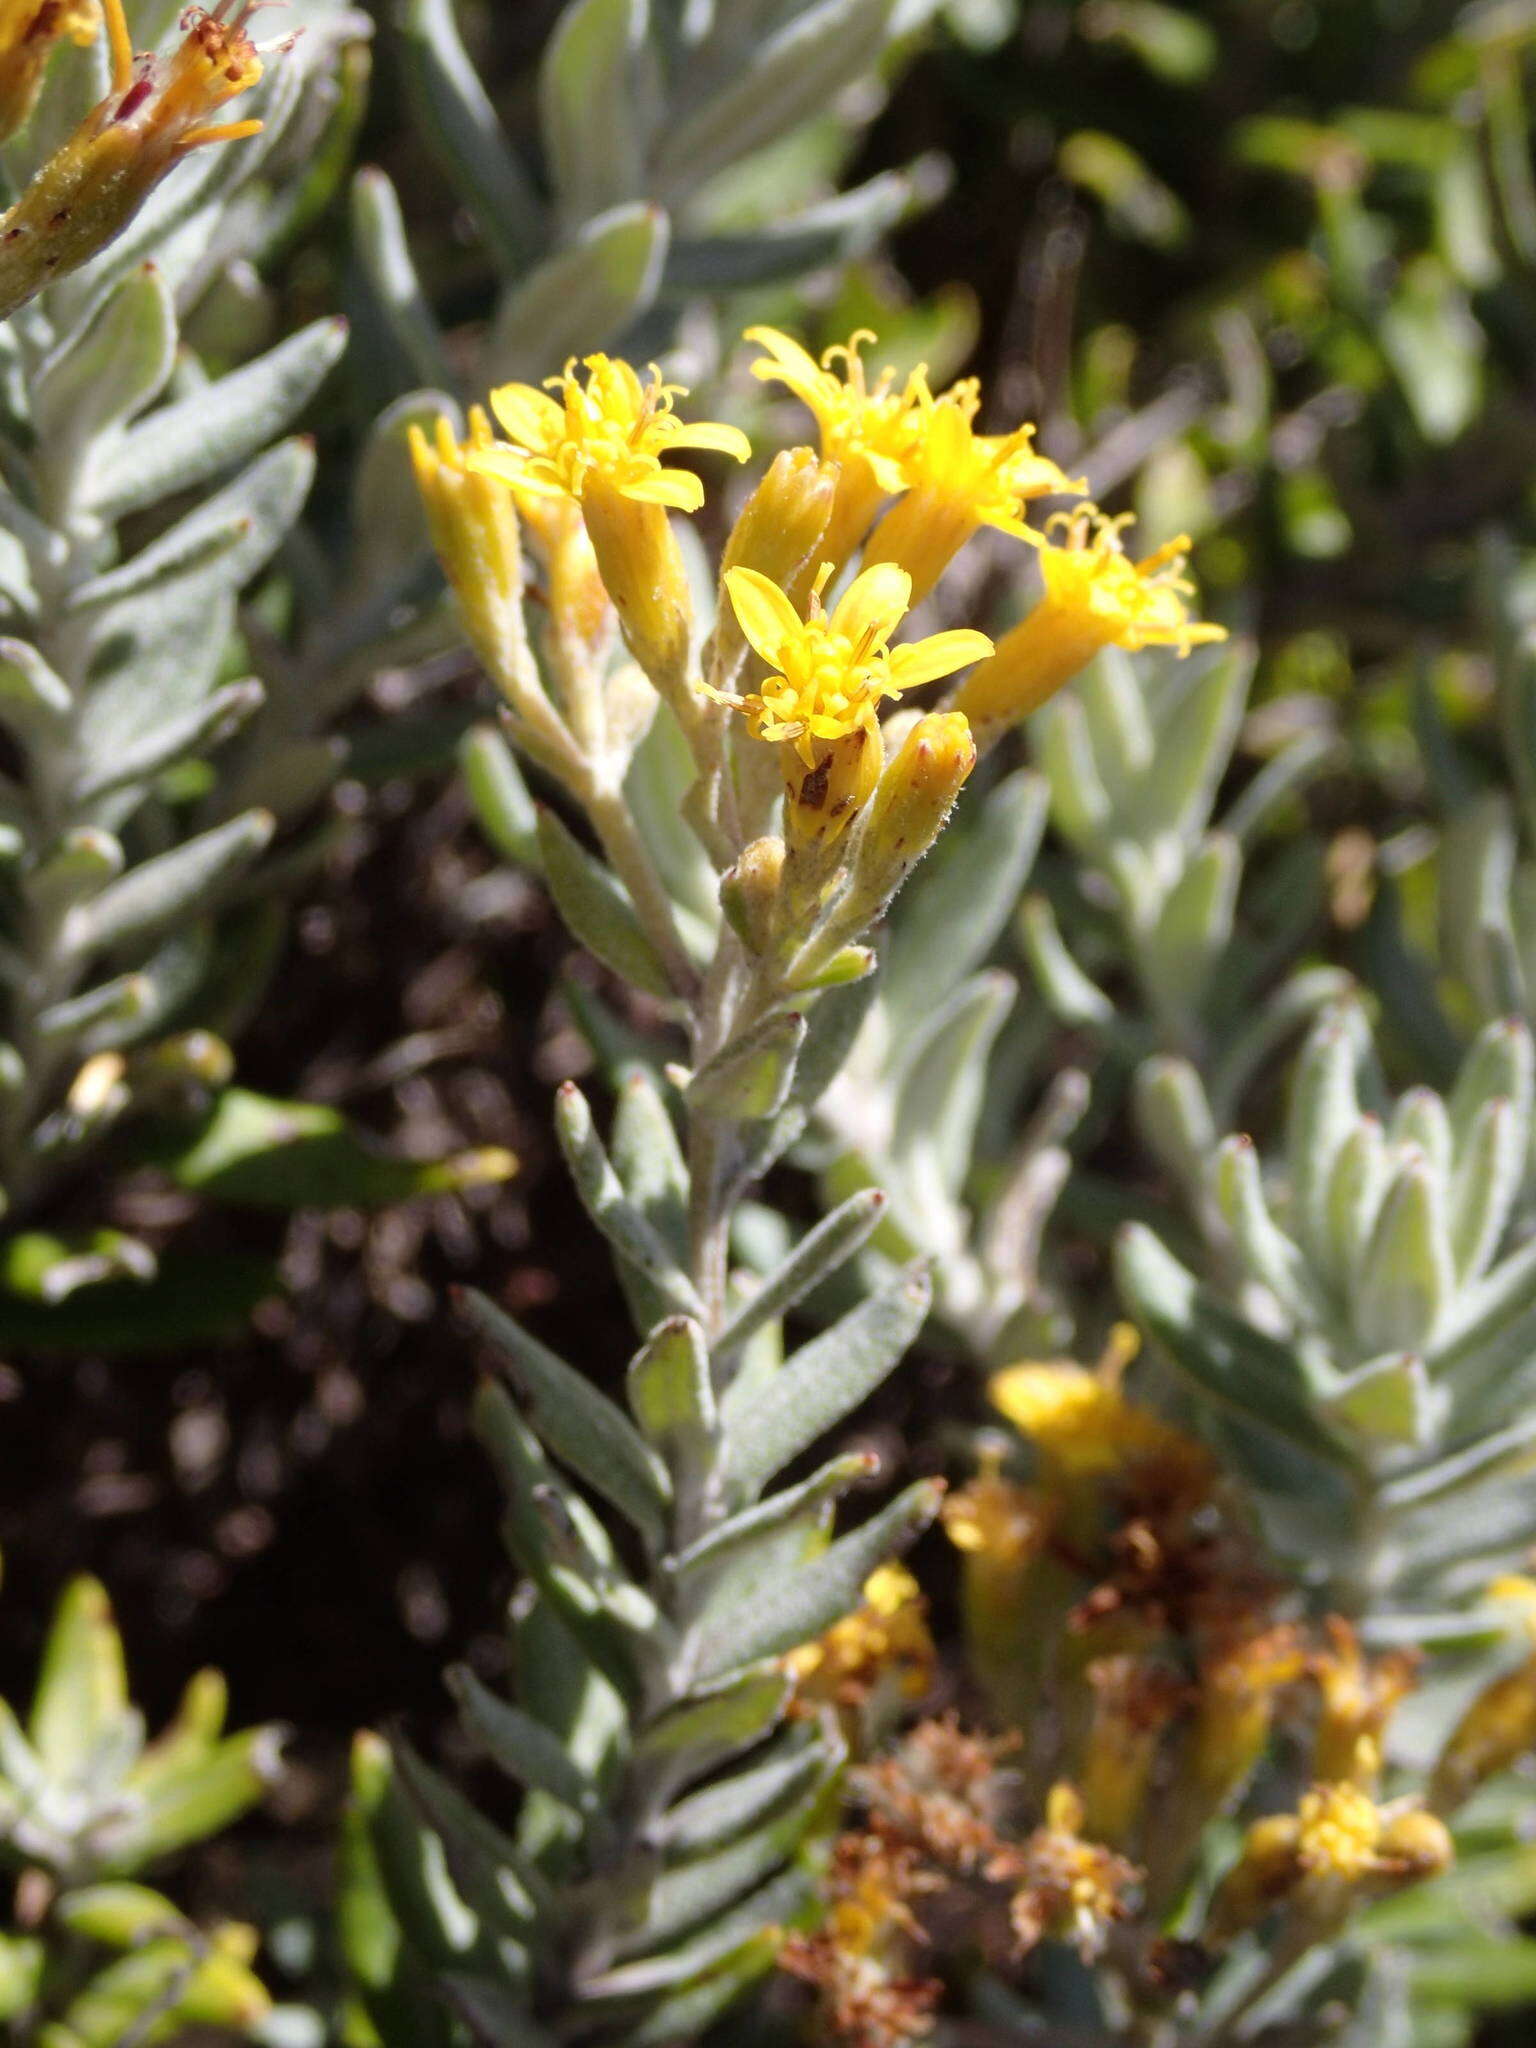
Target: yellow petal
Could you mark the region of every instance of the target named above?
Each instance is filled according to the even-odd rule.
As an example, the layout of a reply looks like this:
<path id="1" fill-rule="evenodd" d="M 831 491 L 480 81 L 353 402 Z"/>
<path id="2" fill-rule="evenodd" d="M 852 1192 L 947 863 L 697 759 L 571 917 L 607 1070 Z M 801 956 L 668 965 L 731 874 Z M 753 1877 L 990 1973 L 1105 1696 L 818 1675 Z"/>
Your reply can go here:
<path id="1" fill-rule="evenodd" d="M 883 641 L 896 627 L 907 610 L 912 586 L 911 575 L 893 563 L 877 563 L 859 575 L 839 601 L 830 620 L 831 630 L 856 644 L 866 640 Z"/>
<path id="2" fill-rule="evenodd" d="M 563 408 L 546 393 L 525 384 L 509 384 L 491 392 L 489 402 L 497 419 L 511 440 L 523 447 L 544 450 L 564 434 L 565 418 Z"/>
<path id="3" fill-rule="evenodd" d="M 658 467 L 654 471 L 620 483 L 618 487 L 622 495 L 637 502 L 658 505 L 688 513 L 696 512 L 704 504 L 705 492 L 702 480 L 687 470 L 668 471 Z"/>
<path id="4" fill-rule="evenodd" d="M 906 690 L 949 674 L 960 668 L 990 656 L 994 652 L 993 643 L 985 634 L 969 629 L 955 629 L 930 636 L 920 641 L 892 649 L 890 656 L 891 678 L 898 688 Z"/>
<path id="5" fill-rule="evenodd" d="M 465 459 L 465 467 L 472 472 L 494 477 L 511 484 L 538 488 L 536 483 L 530 485 L 527 473 L 528 459 L 520 450 L 499 445 L 490 448 L 470 450 Z"/>
<path id="6" fill-rule="evenodd" d="M 768 359 L 760 359 L 751 365 L 752 374 L 765 381 L 780 379 L 794 392 L 809 402 L 809 396 L 826 381 L 826 376 L 808 352 L 788 335 L 769 326 L 755 326 L 744 331 L 743 339 L 760 346 L 768 352 Z"/>
<path id="7" fill-rule="evenodd" d="M 746 461 L 752 453 L 749 440 L 741 430 L 725 424 L 706 422 L 682 423 L 666 444 L 670 449 L 689 448 L 714 451 L 728 455 L 739 461 Z"/>
<path id="8" fill-rule="evenodd" d="M 770 579 L 759 572 L 743 567 L 727 570 L 724 580 L 736 617 L 747 640 L 764 660 L 778 666 L 786 643 L 792 644 L 803 630 L 803 624 L 784 592 Z"/>

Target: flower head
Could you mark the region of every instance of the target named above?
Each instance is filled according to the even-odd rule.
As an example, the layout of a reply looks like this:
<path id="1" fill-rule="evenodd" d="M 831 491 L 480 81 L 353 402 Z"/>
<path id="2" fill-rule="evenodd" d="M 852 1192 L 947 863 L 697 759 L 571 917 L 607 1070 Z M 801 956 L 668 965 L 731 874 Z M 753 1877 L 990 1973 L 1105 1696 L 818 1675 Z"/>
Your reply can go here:
<path id="1" fill-rule="evenodd" d="M 1119 1324 L 1098 1367 L 1092 1370 L 1070 1361 L 1022 1361 L 995 1374 L 988 1385 L 989 1398 L 1002 1415 L 1033 1442 L 1050 1478 L 1067 1481 L 1119 1474 L 1136 1464 L 1156 1461 L 1195 1477 L 1204 1475 L 1208 1462 L 1204 1448 L 1124 1396 L 1119 1375 L 1138 1347 L 1135 1331 Z"/>
<path id="2" fill-rule="evenodd" d="M 883 495 L 896 494 L 907 487 L 904 464 L 918 429 L 913 409 L 920 371 L 898 388 L 896 370 L 885 367 L 871 385 L 859 351 L 877 338 L 870 330 L 857 330 L 846 344 L 827 348 L 818 363 L 797 341 L 770 326 L 747 328 L 743 338 L 761 346 L 767 353 L 752 364 L 752 373 L 762 381 L 781 383 L 804 402 L 818 421 L 822 457 L 829 462 L 866 465 Z"/>
<path id="3" fill-rule="evenodd" d="M 932 1682 L 936 1654 L 926 1619 L 926 1606 L 914 1577 L 901 1565 L 885 1564 L 864 1583 L 862 1604 L 815 1640 L 792 1651 L 786 1661 L 802 1701 L 821 1701 L 843 1707 L 859 1708 L 878 1687 L 891 1680 L 904 1698 L 920 1698 Z"/>
<path id="4" fill-rule="evenodd" d="M 93 42 L 100 25 L 100 10 L 95 0 L 0 0 L 0 139 L 8 138 L 22 126 L 34 108 L 49 58 L 57 44 L 66 38 L 83 47 Z"/>
<path id="5" fill-rule="evenodd" d="M 1040 707 L 1107 645 L 1135 651 L 1152 646 L 1170 646 L 1185 656 L 1198 644 L 1226 639 L 1224 628 L 1192 619 L 1187 602 L 1194 589 L 1184 572 L 1189 540 L 1182 535 L 1138 561 L 1125 551 L 1124 534 L 1130 516 L 1110 518 L 1087 506 L 1046 521 L 1047 544 L 1038 552 L 1045 594 L 1034 610 L 1000 641 L 995 656 L 964 683 L 955 703 L 979 727 L 1017 720 Z"/>
<path id="6" fill-rule="evenodd" d="M 1368 1788 L 1375 1783 L 1382 1769 L 1382 1738 L 1397 1704 L 1412 1690 L 1418 1659 L 1412 1651 L 1390 1651 L 1373 1661 L 1366 1658 L 1353 1627 L 1335 1615 L 1328 1620 L 1329 1648 L 1312 1656 L 1308 1668 L 1322 1695 L 1313 1770 L 1320 1779 L 1346 1781 Z"/>
<path id="7" fill-rule="evenodd" d="M 1081 1796 L 1069 1784 L 1057 1784 L 1048 1795 L 1044 1822 L 1024 1844 L 1022 1854 L 1023 1882 L 1015 1893 L 1010 1914 L 1020 1952 L 1028 1952 L 1045 1936 L 1071 1942 L 1085 1961 L 1091 1961 L 1103 1951 L 1114 1922 L 1130 1910 L 1126 1895 L 1138 1877 L 1134 1866 L 1111 1850 L 1084 1838 L 1085 1812 Z"/>
<path id="8" fill-rule="evenodd" d="M 911 579 L 891 564 L 877 565 L 857 577 L 829 615 L 822 609 L 821 596 L 832 569 L 825 563 L 813 589 L 806 617 L 802 618 L 776 583 L 748 568 L 731 568 L 725 578 L 728 593 L 745 638 L 773 671 L 754 691 L 741 695 L 714 694 L 745 713 L 756 738 L 791 744 L 807 768 L 817 767 L 817 743 L 842 739 L 859 730 L 875 736 L 881 700 L 949 673 L 990 651 L 991 642 L 979 632 L 957 629 L 893 649 L 887 643 L 908 609 Z"/>
<path id="9" fill-rule="evenodd" d="M 751 449 L 740 429 L 709 422 L 686 423 L 677 417 L 674 403 L 687 392 L 684 386 L 665 383 L 653 365 L 644 383 L 630 363 L 598 353 L 584 358 L 585 381 L 578 372 L 575 357 L 543 389 L 516 382 L 491 392 L 490 406 L 512 445 L 496 445 L 476 456 L 476 466 L 524 489 L 583 500 L 594 476 L 628 500 L 692 513 L 704 500 L 703 482 L 691 472 L 663 468 L 662 456 L 684 450 L 712 450 L 745 461 Z"/>
<path id="10" fill-rule="evenodd" d="M 911 437 L 901 462 L 905 493 L 886 514 L 870 539 L 866 560 L 896 562 L 912 575 L 915 602 L 928 595 L 951 559 L 979 528 L 987 525 L 1038 545 L 1042 536 L 1023 519 L 1024 507 L 1042 497 L 1080 494 L 1084 486 L 1034 449 L 1035 428 L 1025 425 L 1003 436 L 980 435 L 973 428 L 981 400 L 976 379 L 964 380 L 935 398 L 920 373 L 912 386 Z"/>

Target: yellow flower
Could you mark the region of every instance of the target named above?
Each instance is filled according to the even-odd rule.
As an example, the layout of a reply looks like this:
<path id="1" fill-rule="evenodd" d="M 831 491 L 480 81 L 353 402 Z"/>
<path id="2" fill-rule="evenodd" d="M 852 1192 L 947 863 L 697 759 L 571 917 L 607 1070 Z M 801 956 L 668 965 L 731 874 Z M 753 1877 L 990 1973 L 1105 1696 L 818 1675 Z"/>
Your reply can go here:
<path id="1" fill-rule="evenodd" d="M 633 367 L 623 360 L 596 353 L 584 359 L 585 383 L 577 371 L 575 357 L 543 389 L 516 382 L 491 392 L 490 405 L 511 446 L 497 445 L 477 456 L 476 466 L 524 489 L 568 496 L 582 503 L 594 479 L 634 502 L 695 512 L 704 502 L 704 483 L 690 471 L 663 469 L 662 455 L 685 450 L 714 450 L 743 461 L 751 447 L 739 429 L 711 422 L 684 423 L 675 413 L 675 401 L 687 393 L 684 386 L 664 383 L 653 365 L 644 384 Z"/>
<path id="2" fill-rule="evenodd" d="M 1060 535 L 1038 554 L 1045 593 L 1033 611 L 1000 641 L 994 657 L 969 677 L 954 701 L 977 728 L 1020 719 L 1048 700 L 1107 645 L 1135 651 L 1151 646 L 1171 646 L 1184 656 L 1197 644 L 1226 639 L 1224 628 L 1191 619 L 1187 602 L 1194 588 L 1184 574 L 1188 538 L 1182 536 L 1138 561 L 1126 553 L 1122 536 L 1130 516 L 1108 518 L 1090 505 L 1047 521 L 1046 536 Z"/>
<path id="3" fill-rule="evenodd" d="M 820 602 L 833 565 L 822 564 L 803 620 L 780 587 L 759 573 L 740 567 L 728 571 L 724 582 L 746 640 L 773 671 L 754 691 L 741 695 L 711 694 L 745 712 L 755 737 L 792 745 L 807 768 L 817 767 L 817 742 L 838 740 L 860 730 L 875 737 L 881 700 L 945 675 L 991 651 L 987 636 L 963 628 L 892 649 L 887 643 L 909 607 L 911 584 L 906 572 L 884 563 L 857 576 L 829 616 Z"/>
<path id="4" fill-rule="evenodd" d="M 241 140 L 261 131 L 260 119 L 220 123 L 211 119 L 226 103 L 254 86 L 263 75 L 263 55 L 292 46 L 292 36 L 258 47 L 245 30 L 259 0 L 219 0 L 211 11 L 192 6 L 182 17 L 183 36 L 167 58 L 133 52 L 121 0 L 102 0 L 112 57 L 112 89 L 40 171 L 0 223 L 0 319 L 7 316 L 54 279 L 83 263 L 123 231 L 160 179 L 189 152 L 204 145 Z"/>
<path id="5" fill-rule="evenodd" d="M 893 561 L 911 573 L 914 604 L 927 596 L 954 555 L 984 524 L 1038 545 L 1042 536 L 1022 518 L 1023 507 L 1036 499 L 1066 494 L 1079 495 L 1084 487 L 1034 450 L 1034 427 L 1025 425 L 1004 436 L 984 436 L 973 431 L 980 400 L 978 381 L 967 378 L 936 398 L 920 374 L 913 380 L 912 441 L 901 463 L 906 492 L 885 515 L 869 541 L 866 561 Z"/>
<path id="6" fill-rule="evenodd" d="M 1347 1781 L 1369 1789 L 1381 1775 L 1383 1734 L 1396 1706 L 1412 1689 L 1418 1658 L 1409 1651 L 1388 1652 L 1373 1663 L 1365 1657 L 1353 1627 L 1336 1615 L 1328 1619 L 1329 1650 L 1315 1654 L 1308 1668 L 1323 1697 L 1313 1762 L 1314 1775 L 1325 1781 Z"/>
<path id="7" fill-rule="evenodd" d="M 923 715 L 906 735 L 894 759 L 885 767 L 871 803 L 868 822 L 859 851 L 854 886 L 861 907 L 876 915 L 939 836 L 960 791 L 976 763 L 977 755 L 966 718 L 953 712 L 936 712 Z"/>
<path id="8" fill-rule="evenodd" d="M 898 494 L 908 486 L 903 464 L 918 430 L 915 408 L 917 376 L 898 388 L 895 371 L 887 366 L 870 385 L 859 351 L 877 338 L 868 330 L 857 331 L 847 344 L 827 348 L 818 363 L 799 343 L 773 327 L 759 326 L 747 329 L 743 338 L 768 352 L 751 366 L 754 375 L 763 381 L 781 383 L 803 401 L 818 421 L 822 459 L 839 467 L 837 493 L 824 544 L 825 555 L 840 565 L 863 539 L 883 498 Z"/>
<path id="9" fill-rule="evenodd" d="M 1082 1758 L 1081 1793 L 1086 1825 L 1093 1836 L 1119 1848 L 1127 1845 L 1141 1818 L 1152 1771 L 1163 1736 L 1187 1703 L 1189 1690 L 1168 1667 L 1149 1658 L 1124 1654 L 1094 1659 L 1087 1672 L 1094 1699 L 1093 1713 Z"/>
<path id="10" fill-rule="evenodd" d="M 1383 1809 L 1356 1785 L 1320 1782 L 1303 1795 L 1295 1814 L 1271 1815 L 1250 1826 L 1240 1857 L 1218 1888 L 1207 1923 L 1206 1940 L 1224 1938 L 1256 1923 L 1272 1908 L 1283 1903 L 1319 1928 L 1336 1927 L 1360 1896 L 1375 1897 L 1445 1870 L 1453 1860 L 1452 1840 L 1441 1822 L 1418 1806 L 1407 1802 Z"/>
<path id="11" fill-rule="evenodd" d="M 58 42 L 68 37 L 81 47 L 91 44 L 100 26 L 100 11 L 95 0 L 0 0 L 0 140 L 7 139 L 21 127 L 33 110 L 49 58 Z"/>
<path id="12" fill-rule="evenodd" d="M 1307 1665 L 1295 1628 L 1284 1624 L 1224 1645 L 1201 1664 L 1196 1713 L 1191 1739 L 1190 1770 L 1200 1795 L 1214 1805 L 1221 1805 L 1245 1783 L 1259 1762 L 1273 1725 L 1275 1694 L 1301 1677 Z"/>
<path id="13" fill-rule="evenodd" d="M 636 658 L 670 703 L 687 730 L 696 721 L 699 707 L 686 681 L 691 643 L 692 610 L 686 571 L 666 514 L 669 508 L 691 513 L 703 503 L 704 485 L 691 471 L 664 469 L 662 455 L 687 449 L 719 451 L 743 461 L 751 451 L 744 435 L 728 425 L 682 422 L 673 408 L 684 387 L 664 383 L 654 367 L 644 383 L 629 363 L 597 353 L 584 359 L 584 382 L 573 358 L 545 390 L 515 382 L 492 392 L 489 404 L 510 440 L 476 452 L 471 466 L 526 493 L 556 495 L 579 503 L 602 578 Z"/>
<path id="14" fill-rule="evenodd" d="M 1357 1884 L 1378 1866 L 1382 1824 L 1381 1811 L 1367 1794 L 1350 1784 L 1326 1783 L 1317 1785 L 1301 1798 L 1297 1814 L 1295 1853 L 1300 1869 L 1310 1877 L 1340 1879 L 1347 1884 Z"/>

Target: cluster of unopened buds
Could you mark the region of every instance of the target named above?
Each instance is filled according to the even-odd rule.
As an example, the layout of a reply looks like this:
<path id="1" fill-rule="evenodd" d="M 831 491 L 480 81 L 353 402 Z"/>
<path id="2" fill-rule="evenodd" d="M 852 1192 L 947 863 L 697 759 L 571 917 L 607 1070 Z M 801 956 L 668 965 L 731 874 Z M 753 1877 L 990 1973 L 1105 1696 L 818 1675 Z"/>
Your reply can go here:
<path id="1" fill-rule="evenodd" d="M 462 439 L 448 421 L 413 440 L 416 466 L 438 553 L 457 594 L 473 646 L 504 697 L 510 738 L 601 818 L 594 800 L 621 770 L 638 721 L 632 668 L 618 659 L 618 640 L 688 737 L 699 775 L 688 813 L 723 874 L 722 904 L 746 946 L 793 986 L 814 987 L 859 971 L 850 948 L 937 834 L 981 751 L 1064 684 L 1105 645 L 1189 648 L 1222 632 L 1190 618 L 1182 539 L 1138 561 L 1125 550 L 1124 523 L 1087 506 L 1030 523 L 1036 504 L 1078 496 L 1083 487 L 1036 450 L 1031 427 L 996 436 L 977 432 L 980 392 L 973 378 L 934 394 L 923 372 L 865 374 L 862 333 L 817 361 L 784 334 L 758 327 L 756 376 L 788 387 L 816 416 L 820 445 L 781 452 L 748 497 L 723 548 L 714 629 L 702 635 L 672 514 L 698 512 L 706 496 L 701 478 L 664 458 L 697 452 L 746 461 L 751 451 L 737 428 L 679 417 L 680 387 L 601 354 L 570 364 L 543 389 L 517 384 L 495 390 Z M 998 642 L 967 628 L 900 641 L 900 628 L 969 539 L 985 526 L 1016 536 L 1037 553 L 1044 593 L 1033 611 Z M 942 708 L 881 718 L 892 700 L 965 670 Z M 734 709 L 759 749 L 735 749 L 721 722 Z M 523 607 L 540 598 L 546 622 L 535 659 Z"/>

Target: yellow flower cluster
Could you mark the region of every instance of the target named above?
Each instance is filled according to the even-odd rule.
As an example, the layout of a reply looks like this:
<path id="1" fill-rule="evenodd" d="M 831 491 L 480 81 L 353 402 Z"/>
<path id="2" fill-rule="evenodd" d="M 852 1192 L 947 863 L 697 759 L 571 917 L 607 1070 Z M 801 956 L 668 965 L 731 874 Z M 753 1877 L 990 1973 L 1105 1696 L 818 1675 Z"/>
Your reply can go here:
<path id="1" fill-rule="evenodd" d="M 861 1709 L 876 1691 L 893 1685 L 900 1697 L 909 1701 L 922 1698 L 932 1683 L 937 1656 L 926 1618 L 926 1605 L 915 1578 L 902 1566 L 893 1563 L 879 1567 L 864 1584 L 862 1605 L 832 1625 L 822 1636 L 790 1652 L 785 1665 L 795 1681 L 798 1700 L 804 1705 L 824 1704 L 846 1709 Z"/>
<path id="2" fill-rule="evenodd" d="M 1022 1361 L 993 1375 L 987 1391 L 993 1406 L 1033 1444 L 1048 1476 L 1063 1482 L 1117 1473 L 1135 1462 L 1156 1462 L 1198 1481 L 1209 1472 L 1209 1458 L 1203 1447 L 1124 1396 L 1119 1374 L 1134 1355 L 1139 1340 L 1129 1325 L 1117 1325 L 1100 1365 L 1094 1370 L 1068 1360 Z"/>

